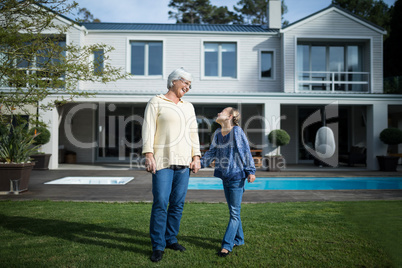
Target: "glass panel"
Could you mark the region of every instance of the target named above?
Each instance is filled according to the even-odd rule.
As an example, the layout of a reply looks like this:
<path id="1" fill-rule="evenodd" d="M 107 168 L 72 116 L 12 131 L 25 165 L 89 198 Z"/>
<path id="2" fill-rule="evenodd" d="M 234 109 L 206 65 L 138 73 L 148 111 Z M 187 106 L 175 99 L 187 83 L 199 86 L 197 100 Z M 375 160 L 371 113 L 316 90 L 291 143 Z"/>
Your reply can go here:
<path id="1" fill-rule="evenodd" d="M 327 62 L 326 57 L 326 47 L 324 46 L 312 46 L 311 49 L 311 65 L 312 71 L 316 72 L 317 71 L 326 71 Z M 311 78 L 311 80 L 318 81 L 326 81 L 327 79 L 327 74 L 325 73 L 312 73 Z M 312 90 L 326 90 L 326 85 L 324 84 L 313 84 L 312 86 Z"/>
<path id="2" fill-rule="evenodd" d="M 222 77 L 231 77 L 236 78 L 237 76 L 237 69 L 236 44 L 222 44 L 222 49 L 221 47 L 222 55 Z"/>
<path id="3" fill-rule="evenodd" d="M 333 72 L 342 72 L 345 70 L 344 61 L 344 47 L 336 47 L 332 46 L 328 49 L 330 49 L 329 55 L 330 65 L 330 71 Z"/>
<path id="4" fill-rule="evenodd" d="M 272 76 L 272 67 L 273 53 L 271 52 L 261 52 L 261 77 L 267 78 L 271 78 Z"/>
<path id="5" fill-rule="evenodd" d="M 297 69 L 299 82 L 301 80 L 310 80 L 310 76 L 309 73 L 305 73 L 310 71 L 310 53 L 309 46 L 307 45 L 298 45 L 297 48 Z M 306 89 L 306 87 L 301 87 L 299 88 L 300 90 L 307 89 L 308 91 L 308 85 Z"/>
<path id="6" fill-rule="evenodd" d="M 145 43 L 143 42 L 132 42 L 131 45 L 131 74 L 138 75 L 144 75 L 145 51 Z"/>
<path id="7" fill-rule="evenodd" d="M 345 49 L 342 45 L 342 47 L 338 46 L 331 46 L 329 51 L 330 65 L 330 71 L 333 72 L 343 72 L 345 69 Z M 345 81 L 345 74 L 341 73 L 335 73 L 334 78 L 335 81 Z M 335 90 L 338 91 L 345 91 L 346 89 L 344 84 L 335 84 Z"/>
<path id="8" fill-rule="evenodd" d="M 362 72 L 362 64 L 361 55 L 359 46 L 348 46 L 347 49 L 347 71 L 352 72 Z M 365 75 L 361 74 L 348 74 L 348 81 L 367 81 Z M 348 85 L 349 90 L 354 91 L 363 91 L 363 85 L 355 84 L 351 84 L 353 85 Z"/>
<path id="9" fill-rule="evenodd" d="M 205 68 L 204 73 L 205 71 L 205 76 L 218 76 L 218 44 L 216 43 L 206 43 L 204 44 L 205 58 Z"/>
<path id="10" fill-rule="evenodd" d="M 104 51 L 102 50 L 96 50 L 98 51 L 94 51 L 94 73 L 97 74 L 101 75 L 101 74 L 103 70 L 104 55 L 103 57 Z"/>
<path id="11" fill-rule="evenodd" d="M 148 75 L 162 75 L 162 63 L 163 59 L 162 42 L 149 42 L 149 58 Z"/>

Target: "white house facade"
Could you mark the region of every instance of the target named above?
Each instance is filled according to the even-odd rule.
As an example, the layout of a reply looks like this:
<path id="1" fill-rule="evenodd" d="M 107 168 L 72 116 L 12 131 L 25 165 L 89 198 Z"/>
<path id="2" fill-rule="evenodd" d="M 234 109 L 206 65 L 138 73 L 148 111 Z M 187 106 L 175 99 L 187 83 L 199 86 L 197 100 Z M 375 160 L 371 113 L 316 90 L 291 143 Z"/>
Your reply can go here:
<path id="1" fill-rule="evenodd" d="M 336 150 L 333 156 L 337 166 L 340 155 L 346 154 L 354 147 L 364 148 L 365 166 L 369 169 L 378 169 L 376 155 L 385 155 L 387 148 L 379 139 L 379 133 L 388 126 L 402 127 L 401 112 L 402 96 L 383 94 L 383 40 L 384 30 L 335 6 L 329 7 L 284 28 L 274 28 L 278 19 L 272 16 L 270 23 L 271 27 L 246 25 L 143 24 L 120 23 L 85 23 L 78 27 L 72 28 L 66 36 L 66 42 L 84 45 L 103 43 L 114 47 L 107 60 L 114 66 L 122 68 L 132 75 L 127 79 L 105 84 L 95 83 L 80 83 L 78 89 L 96 93 L 95 97 L 78 99 L 57 109 L 41 113 L 42 118 L 48 123 L 52 133 L 50 142 L 43 147 L 45 151 L 52 154 L 50 169 L 56 169 L 63 156 L 59 154 L 59 148 L 76 153 L 77 163 L 128 162 L 141 154 L 141 130 L 143 113 L 148 100 L 155 95 L 167 92 L 166 83 L 168 74 L 176 68 L 183 67 L 194 76 L 191 90 L 183 98 L 193 103 L 198 117 L 201 149 L 207 149 L 210 141 L 211 125 L 216 114 L 226 107 L 231 106 L 238 108 L 242 115 L 242 125 L 254 150 L 262 150 L 262 155 L 274 153 L 266 137 L 271 130 L 279 128 L 286 130 L 291 138 L 290 143 L 280 149 L 288 164 L 313 163 L 315 158 L 308 148 L 313 148 L 317 130 L 324 125 L 330 127 L 335 134 Z M 279 7 L 276 14 L 280 14 L 280 6 L 272 0 L 270 11 Z M 51 101 L 56 97 L 50 97 L 45 101 Z"/>

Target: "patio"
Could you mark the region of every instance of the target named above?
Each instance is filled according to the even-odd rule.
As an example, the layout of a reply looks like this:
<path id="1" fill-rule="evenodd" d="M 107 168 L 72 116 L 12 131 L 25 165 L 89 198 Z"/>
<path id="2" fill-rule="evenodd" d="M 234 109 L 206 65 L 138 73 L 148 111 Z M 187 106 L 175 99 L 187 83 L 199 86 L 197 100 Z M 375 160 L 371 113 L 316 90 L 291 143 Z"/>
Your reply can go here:
<path id="1" fill-rule="evenodd" d="M 0 200 L 47 200 L 70 201 L 115 202 L 152 202 L 152 195 L 151 174 L 139 169 L 130 169 L 127 164 L 77 165 L 62 164 L 58 170 L 40 171 L 32 171 L 30 182 L 29 191 L 18 195 L 1 195 Z M 351 201 L 374 200 L 402 200 L 402 190 L 247 190 L 244 195 L 243 202 L 249 203 L 272 202 L 330 201 Z M 286 170 L 279 172 L 270 172 L 258 170 L 255 176 L 260 177 L 381 177 L 389 176 L 402 178 L 402 169 L 400 165 L 397 172 L 386 173 L 377 171 L 368 171 L 363 167 L 349 167 L 335 168 L 307 166 L 288 166 Z M 134 180 L 125 185 L 52 185 L 43 183 L 57 179 L 72 176 L 90 176 L 94 177 L 111 176 L 119 176 L 123 177 L 134 176 Z M 192 202 L 225 202 L 223 191 L 217 190 L 189 190 L 185 201 Z M 191 175 L 198 177 L 213 177 L 213 169 L 207 169 Z"/>

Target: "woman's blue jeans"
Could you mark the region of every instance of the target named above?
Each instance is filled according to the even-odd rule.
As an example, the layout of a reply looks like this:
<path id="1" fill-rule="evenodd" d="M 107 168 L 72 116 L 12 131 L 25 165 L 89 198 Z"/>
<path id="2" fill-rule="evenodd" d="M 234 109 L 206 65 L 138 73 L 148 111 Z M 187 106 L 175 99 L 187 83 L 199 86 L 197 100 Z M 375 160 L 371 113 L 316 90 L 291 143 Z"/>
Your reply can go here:
<path id="1" fill-rule="evenodd" d="M 158 250 L 163 251 L 167 245 L 177 243 L 177 239 L 176 237 L 179 231 L 180 223 L 189 181 L 189 168 L 175 169 L 166 168 L 158 171 L 152 175 L 152 184 L 153 202 L 150 223 L 150 234 L 153 251 Z"/>
<path id="2" fill-rule="evenodd" d="M 244 245 L 244 235 L 240 215 L 242 198 L 244 191 L 244 187 L 245 179 L 241 180 L 233 180 L 235 181 L 227 180 L 223 180 L 223 184 L 225 196 L 228 204 L 230 215 L 229 222 L 222 243 L 222 248 L 232 251 L 234 244 L 239 245 Z"/>

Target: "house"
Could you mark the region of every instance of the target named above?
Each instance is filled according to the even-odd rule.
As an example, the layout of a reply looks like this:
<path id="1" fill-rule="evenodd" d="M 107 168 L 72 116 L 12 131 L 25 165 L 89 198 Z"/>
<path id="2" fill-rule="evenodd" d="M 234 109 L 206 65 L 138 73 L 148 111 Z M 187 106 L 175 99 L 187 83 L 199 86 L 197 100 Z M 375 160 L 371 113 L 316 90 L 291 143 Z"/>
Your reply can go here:
<path id="1" fill-rule="evenodd" d="M 383 94 L 383 29 L 340 8 L 332 5 L 281 29 L 280 0 L 270 0 L 270 25 L 207 25 L 173 24 L 105 23 L 85 23 L 70 30 L 66 35 L 66 41 L 82 45 L 104 43 L 115 48 L 108 59 L 114 66 L 121 67 L 131 75 L 128 79 L 106 84 L 90 83 L 80 83 L 79 88 L 96 94 L 94 98 L 77 99 L 72 103 L 42 114 L 43 119 L 49 123 L 52 134 L 50 143 L 44 146 L 45 151 L 53 154 L 50 165 L 54 169 L 58 167 L 58 151 L 60 145 L 66 150 L 76 152 L 78 163 L 127 162 L 140 155 L 142 118 L 147 101 L 156 94 L 165 93 L 167 77 L 172 70 L 182 66 L 194 75 L 193 88 L 184 98 L 193 103 L 198 117 L 201 147 L 205 150 L 209 144 L 213 119 L 224 107 L 233 106 L 238 108 L 242 115 L 242 125 L 254 149 L 261 150 L 263 155 L 272 153 L 273 149 L 268 143 L 267 136 L 272 129 L 282 128 L 291 135 L 291 143 L 280 149 L 288 164 L 313 163 L 314 159 L 311 153 L 317 131 L 324 124 L 333 130 L 337 147 L 330 164 L 338 164 L 338 155 L 349 152 L 353 145 L 365 148 L 367 169 L 378 169 L 376 155 L 385 155 L 387 147 L 378 139 L 380 131 L 390 125 L 402 128 L 402 96 Z M 100 58 L 95 54 L 94 60 Z"/>

